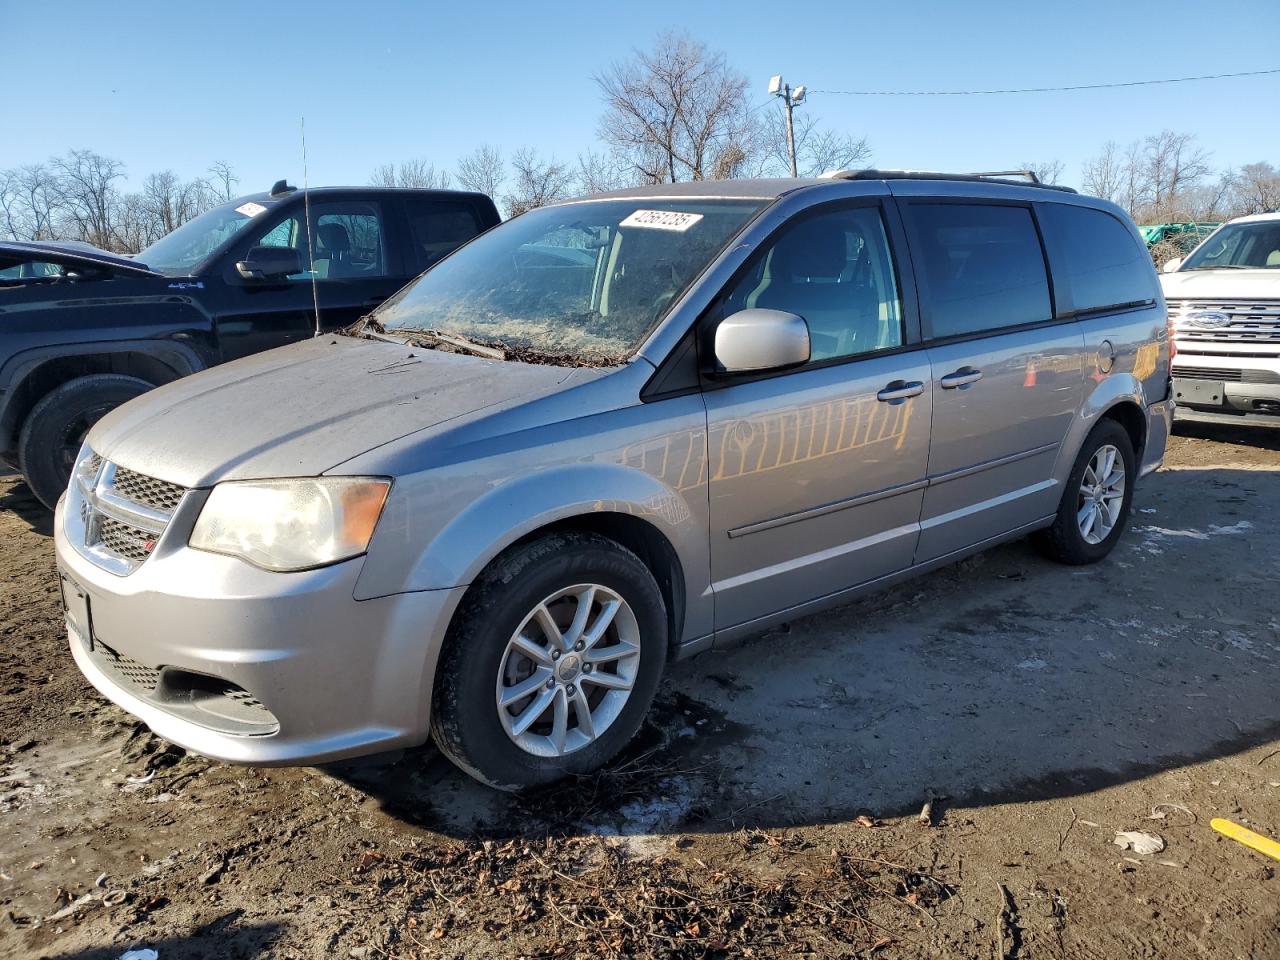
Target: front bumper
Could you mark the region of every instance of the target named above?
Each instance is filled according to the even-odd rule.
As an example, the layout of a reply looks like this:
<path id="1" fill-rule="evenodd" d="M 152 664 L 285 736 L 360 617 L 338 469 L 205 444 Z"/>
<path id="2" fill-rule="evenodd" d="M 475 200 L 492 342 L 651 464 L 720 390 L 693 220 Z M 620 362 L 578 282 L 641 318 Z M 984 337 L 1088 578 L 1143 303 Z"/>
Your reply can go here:
<path id="1" fill-rule="evenodd" d="M 55 545 L 59 569 L 85 596 L 94 646 L 67 621 L 71 651 L 81 672 L 102 694 L 146 723 L 156 734 L 197 753 L 232 762 L 265 765 L 316 763 L 425 742 L 429 734 L 430 698 L 438 650 L 463 588 L 417 592 L 359 601 L 352 595 L 364 558 L 306 572 L 282 574 L 261 570 L 243 561 L 162 542 L 151 557 L 128 576 L 113 575 L 80 554 L 67 539 L 63 519 L 65 497 L 55 514 Z M 220 691 L 234 691 L 235 702 L 219 701 Z M 160 677 L 154 689 L 148 689 L 152 675 Z"/>
<path id="2" fill-rule="evenodd" d="M 1180 354 L 1175 360 L 1171 370 L 1179 419 L 1202 419 L 1225 422 L 1256 419 L 1273 420 L 1280 417 L 1280 357 L 1252 357 L 1244 355 Z"/>
<path id="3" fill-rule="evenodd" d="M 1146 438 L 1142 453 L 1142 462 L 1139 469 L 1139 476 L 1144 477 L 1160 468 L 1164 461 L 1174 413 L 1174 404 L 1171 398 L 1148 406 Z"/>

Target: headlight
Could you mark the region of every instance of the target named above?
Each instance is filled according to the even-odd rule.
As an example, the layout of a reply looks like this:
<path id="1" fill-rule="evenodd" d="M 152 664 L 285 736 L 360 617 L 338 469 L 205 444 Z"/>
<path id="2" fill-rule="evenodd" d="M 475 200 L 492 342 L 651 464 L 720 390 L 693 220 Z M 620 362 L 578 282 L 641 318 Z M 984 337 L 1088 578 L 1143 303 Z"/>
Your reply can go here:
<path id="1" fill-rule="evenodd" d="M 215 486 L 203 507 L 189 539 L 189 547 L 239 557 L 255 565 L 274 571 L 293 571 L 325 565 L 358 555 L 366 551 L 390 487 L 390 480 L 377 478 L 324 478 L 225 482 Z"/>

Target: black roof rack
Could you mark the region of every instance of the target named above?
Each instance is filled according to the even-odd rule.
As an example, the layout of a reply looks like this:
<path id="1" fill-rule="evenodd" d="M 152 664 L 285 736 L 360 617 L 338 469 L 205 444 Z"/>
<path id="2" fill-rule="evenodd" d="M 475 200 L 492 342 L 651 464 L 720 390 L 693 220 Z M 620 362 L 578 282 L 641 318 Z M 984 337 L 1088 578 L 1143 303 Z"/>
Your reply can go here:
<path id="1" fill-rule="evenodd" d="M 926 171 L 863 169 L 859 170 L 841 170 L 823 174 L 823 178 L 849 180 L 935 180 L 969 182 L 996 182 L 1019 186 L 1030 186 L 1075 194 L 1076 190 L 1069 187 L 1042 183 L 1033 171 L 1024 170 L 972 173 L 963 174 Z"/>

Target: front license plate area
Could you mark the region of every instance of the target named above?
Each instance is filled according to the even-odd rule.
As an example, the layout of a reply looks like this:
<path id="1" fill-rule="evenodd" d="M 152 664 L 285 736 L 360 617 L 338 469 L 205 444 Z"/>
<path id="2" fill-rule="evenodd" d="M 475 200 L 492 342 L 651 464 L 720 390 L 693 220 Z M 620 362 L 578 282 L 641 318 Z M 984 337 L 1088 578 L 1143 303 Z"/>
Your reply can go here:
<path id="1" fill-rule="evenodd" d="M 60 575 L 60 587 L 65 616 L 70 626 L 92 651 L 93 645 L 93 637 L 89 598 L 86 592 L 70 578 L 65 575 Z"/>
<path id="2" fill-rule="evenodd" d="M 1177 402 L 1181 403 L 1205 406 L 1215 405 L 1219 406 L 1225 403 L 1224 383 L 1220 381 L 1174 378 L 1174 395 Z"/>

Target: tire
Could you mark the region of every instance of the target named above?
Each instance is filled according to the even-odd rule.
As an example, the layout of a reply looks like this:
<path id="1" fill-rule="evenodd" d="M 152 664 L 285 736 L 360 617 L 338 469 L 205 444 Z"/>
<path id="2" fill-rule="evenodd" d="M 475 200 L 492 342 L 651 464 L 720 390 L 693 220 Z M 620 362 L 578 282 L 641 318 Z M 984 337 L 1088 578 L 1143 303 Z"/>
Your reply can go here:
<path id="1" fill-rule="evenodd" d="M 96 374 L 68 381 L 41 398 L 30 412 L 19 434 L 18 455 L 20 470 L 35 496 L 51 510 L 67 486 L 74 461 L 85 436 L 94 423 L 115 407 L 153 388 L 152 384 L 135 377 L 111 374 Z"/>
<path id="2" fill-rule="evenodd" d="M 1130 511 L 1137 472 L 1132 442 L 1126 430 L 1114 420 L 1104 419 L 1096 425 L 1085 440 L 1067 482 L 1056 518 L 1051 526 L 1035 535 L 1037 544 L 1046 556 L 1064 564 L 1081 565 L 1098 562 L 1110 553 L 1125 529 Z M 1086 479 L 1097 455 L 1105 451 L 1114 451 L 1125 475 L 1117 482 L 1113 479 L 1110 484 L 1088 484 L 1093 489 L 1103 488 L 1099 502 L 1085 492 Z M 1119 505 L 1110 518 L 1108 493 L 1118 493 Z M 1096 514 L 1091 528 L 1084 511 L 1094 499 Z"/>
<path id="3" fill-rule="evenodd" d="M 591 773 L 607 763 L 638 731 L 657 691 L 668 649 L 667 616 L 662 594 L 651 572 L 633 552 L 602 536 L 584 532 L 551 534 L 518 547 L 492 565 L 470 588 L 448 634 L 436 674 L 431 712 L 431 733 L 440 750 L 469 775 L 491 786 L 511 792 L 546 784 L 568 775 Z M 583 644 L 551 655 L 557 644 L 536 611 L 542 608 L 571 643 L 583 596 L 587 596 Z M 598 642 L 590 640 L 598 619 L 615 600 L 621 601 Z M 522 682 L 530 692 L 502 707 L 499 699 Z M 536 710 L 545 697 L 551 698 L 524 731 L 519 730 L 526 712 Z M 543 650 L 541 661 L 522 653 L 529 646 Z M 592 730 L 584 727 L 578 703 L 585 705 Z M 529 643 L 514 649 L 517 629 Z M 629 694 L 613 689 L 629 680 Z"/>

